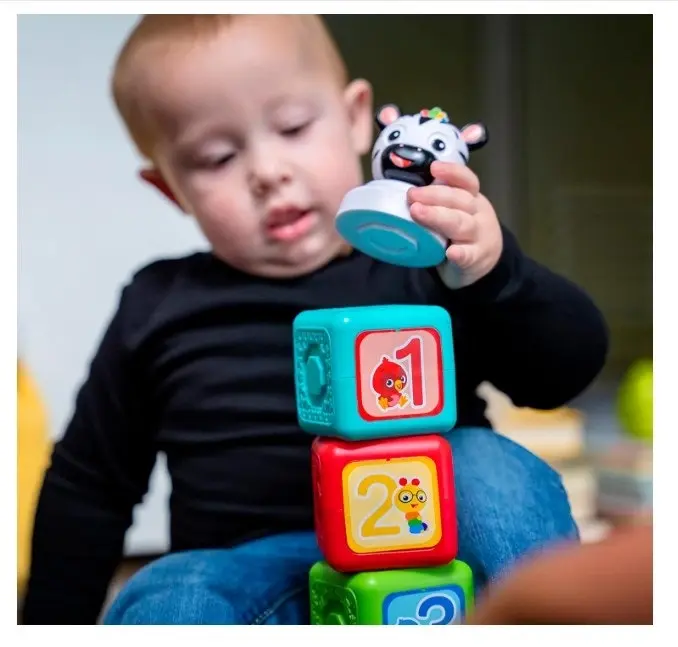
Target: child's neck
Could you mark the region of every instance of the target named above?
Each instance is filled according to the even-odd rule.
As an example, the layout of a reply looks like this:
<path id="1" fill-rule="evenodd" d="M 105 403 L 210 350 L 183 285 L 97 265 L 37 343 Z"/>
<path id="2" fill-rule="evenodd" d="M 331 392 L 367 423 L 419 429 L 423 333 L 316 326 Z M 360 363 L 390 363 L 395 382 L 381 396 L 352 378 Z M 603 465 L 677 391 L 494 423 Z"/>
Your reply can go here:
<path id="1" fill-rule="evenodd" d="M 349 243 L 344 241 L 339 249 L 337 253 L 337 257 L 344 257 L 348 256 L 353 252 L 353 248 L 352 247 Z"/>

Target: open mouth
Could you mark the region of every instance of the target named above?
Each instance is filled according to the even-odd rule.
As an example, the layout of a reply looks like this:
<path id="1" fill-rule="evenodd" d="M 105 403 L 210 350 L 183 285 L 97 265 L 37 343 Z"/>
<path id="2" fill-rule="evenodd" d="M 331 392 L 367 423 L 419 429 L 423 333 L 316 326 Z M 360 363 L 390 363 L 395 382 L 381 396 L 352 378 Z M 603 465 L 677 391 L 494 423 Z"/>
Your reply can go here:
<path id="1" fill-rule="evenodd" d="M 434 181 L 430 171 L 430 165 L 437 158 L 429 151 L 418 147 L 405 144 L 395 144 L 388 147 L 383 151 L 381 160 L 382 164 L 382 173 L 384 178 L 401 181 L 417 186 L 426 186 Z"/>
<path id="2" fill-rule="evenodd" d="M 398 155 L 394 152 L 390 152 L 389 158 L 393 165 L 399 168 L 404 169 L 408 168 L 415 163 L 411 160 L 406 159 Z"/>
<path id="3" fill-rule="evenodd" d="M 415 503 L 411 504 L 411 507 L 414 508 L 418 507 L 418 504 L 413 504 Z"/>
<path id="4" fill-rule="evenodd" d="M 278 210 L 271 214 L 267 223 L 267 231 L 269 236 L 274 239 L 280 241 L 289 241 L 297 239 L 309 231 L 313 222 L 311 209 L 305 209 L 289 208 L 282 210 Z"/>

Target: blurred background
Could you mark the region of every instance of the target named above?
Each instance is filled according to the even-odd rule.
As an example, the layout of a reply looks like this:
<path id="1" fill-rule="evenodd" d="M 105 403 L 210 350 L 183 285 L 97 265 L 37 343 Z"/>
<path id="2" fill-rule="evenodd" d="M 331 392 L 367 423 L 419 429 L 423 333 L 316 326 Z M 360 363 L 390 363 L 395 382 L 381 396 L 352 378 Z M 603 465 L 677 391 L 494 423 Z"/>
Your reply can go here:
<path id="1" fill-rule="evenodd" d="M 652 509 L 652 16 L 427 16 L 335 15 L 326 17 L 353 74 L 373 82 L 377 103 L 396 102 L 405 112 L 440 105 L 457 125 L 480 119 L 489 127 L 490 144 L 472 158 L 473 167 L 502 219 L 515 231 L 526 253 L 583 286 L 603 310 L 610 328 L 612 344 L 607 366 L 595 384 L 567 408 L 553 412 L 518 411 L 488 384 L 481 387 L 496 428 L 546 458 L 562 473 L 585 540 L 596 541 L 613 525 L 647 519 Z M 27 573 L 32 506 L 52 441 L 60 436 L 72 410 L 74 395 L 123 286 L 134 270 L 156 257 L 181 254 L 206 246 L 195 226 L 135 179 L 138 161 L 114 110 L 107 86 L 114 57 L 138 16 L 132 15 L 21 16 L 18 23 L 19 273 L 19 596 Z M 150 493 L 138 510 L 126 544 L 127 555 L 135 560 L 162 553 L 167 547 L 166 501 L 170 488 L 161 456 L 152 480 Z"/>

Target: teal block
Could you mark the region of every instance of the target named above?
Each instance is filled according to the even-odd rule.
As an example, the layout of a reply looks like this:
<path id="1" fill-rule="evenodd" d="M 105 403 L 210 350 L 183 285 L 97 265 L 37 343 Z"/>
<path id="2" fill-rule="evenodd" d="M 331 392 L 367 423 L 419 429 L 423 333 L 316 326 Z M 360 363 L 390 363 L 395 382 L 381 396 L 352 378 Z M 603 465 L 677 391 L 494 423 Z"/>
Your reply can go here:
<path id="1" fill-rule="evenodd" d="M 353 441 L 422 434 L 445 433 L 455 425 L 457 416 L 455 368 L 452 323 L 448 311 L 436 306 L 389 305 L 304 311 L 296 317 L 293 325 L 296 399 L 299 424 L 308 433 L 319 436 L 331 436 Z"/>
<path id="2" fill-rule="evenodd" d="M 324 561 L 315 563 L 309 573 L 310 608 L 311 624 L 319 625 L 340 624 L 365 625 L 438 625 L 461 624 L 474 607 L 473 573 L 467 563 L 455 559 L 452 563 L 436 567 L 428 568 L 377 571 L 354 574 L 343 574 L 333 569 Z"/>

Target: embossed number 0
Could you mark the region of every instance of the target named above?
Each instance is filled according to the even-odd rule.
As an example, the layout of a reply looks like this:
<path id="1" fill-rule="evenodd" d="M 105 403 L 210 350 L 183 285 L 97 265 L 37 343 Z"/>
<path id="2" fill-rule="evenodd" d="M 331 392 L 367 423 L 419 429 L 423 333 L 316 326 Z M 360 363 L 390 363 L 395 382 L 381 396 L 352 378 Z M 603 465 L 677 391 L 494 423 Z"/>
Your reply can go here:
<path id="1" fill-rule="evenodd" d="M 365 537 L 371 537 L 395 535 L 399 534 L 402 530 L 397 526 L 385 526 L 377 527 L 378 521 L 388 512 L 392 505 L 392 498 L 397 486 L 393 479 L 385 475 L 370 475 L 363 479 L 358 486 L 358 492 L 359 496 L 367 496 L 370 489 L 375 485 L 383 485 L 386 489 L 386 495 L 380 504 L 363 522 L 361 528 L 362 535 Z"/>

